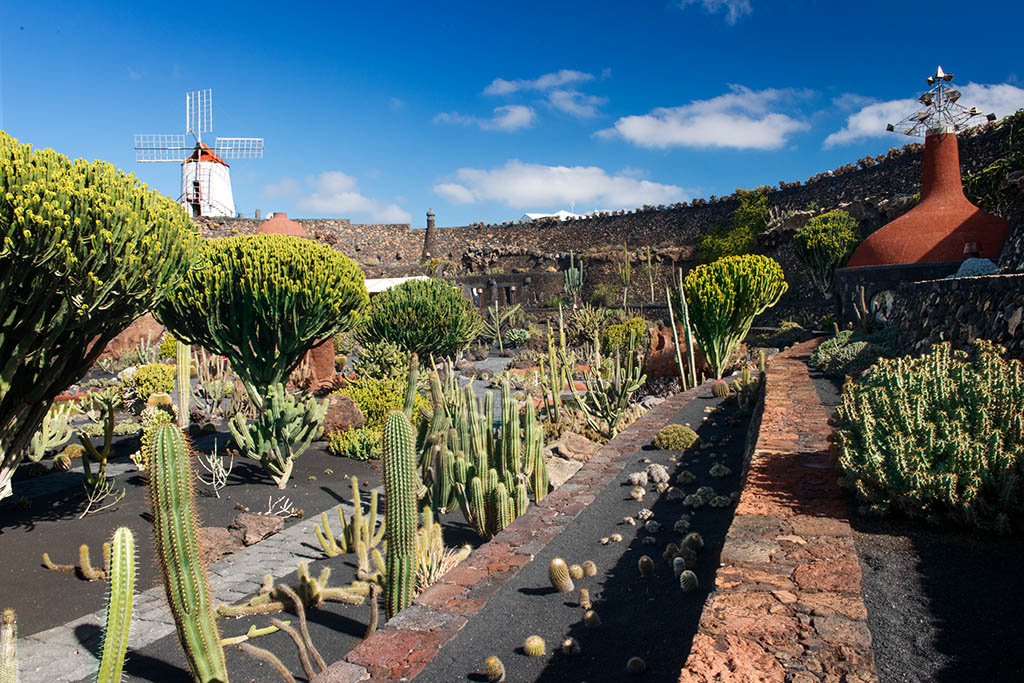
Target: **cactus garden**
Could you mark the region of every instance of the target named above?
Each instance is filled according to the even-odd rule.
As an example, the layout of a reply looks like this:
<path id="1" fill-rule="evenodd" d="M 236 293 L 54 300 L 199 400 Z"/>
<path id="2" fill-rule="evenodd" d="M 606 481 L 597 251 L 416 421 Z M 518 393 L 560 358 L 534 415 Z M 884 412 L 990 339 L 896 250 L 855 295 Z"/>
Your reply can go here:
<path id="1" fill-rule="evenodd" d="M 925 136 L 925 142 L 796 182 L 668 205 L 523 216 L 521 221 L 437 229 L 433 209 L 419 235 L 400 206 L 359 195 L 355 178 L 336 170 L 266 185 L 263 192 L 306 210 L 367 212 L 376 222 L 236 212 L 225 160 L 262 157 L 262 138 L 210 138 L 209 90 L 186 96 L 190 157 L 171 135 L 137 135 L 138 160 L 181 163 L 183 194 L 176 200 L 111 163 L 73 158 L 0 135 L 0 683 L 39 681 L 286 681 L 678 681 L 687 683 L 947 680 L 1024 681 L 1024 635 L 1012 627 L 1024 606 L 1015 573 L 1024 545 L 1024 157 L 1020 142 L 1024 113 L 977 122 L 940 66 L 920 102 L 925 108 L 888 128 Z M 610 68 L 601 78 L 568 69 L 533 80 L 495 79 L 482 95 L 541 94 L 547 108 L 588 120 L 609 100 L 574 90 L 611 80 Z M 543 166 L 512 159 L 501 172 L 462 167 L 433 188 L 455 204 L 500 203 L 498 189 Z M 513 104 L 494 107 L 492 120 L 455 112 L 436 114 L 432 124 L 510 133 L 534 124 L 534 108 Z M 589 201 L 615 204 L 635 186 L 659 198 L 683 189 L 640 179 L 647 171 L 627 167 Z M 667 129 L 684 110 L 659 107 L 591 135 L 610 142 L 637 136 L 649 118 Z M 731 99 L 763 97 L 730 118 L 781 117 L 796 132 L 812 126 L 764 108 L 788 89 L 761 95 L 735 84 Z M 552 192 L 582 169 L 594 183 L 601 168 L 559 166 L 552 179 L 528 183 Z M 751 3 L 681 2 L 671 11 L 727 9 L 734 25 Z M 860 136 L 853 114 L 838 138 Z M 694 102 L 705 116 L 732 106 Z"/>

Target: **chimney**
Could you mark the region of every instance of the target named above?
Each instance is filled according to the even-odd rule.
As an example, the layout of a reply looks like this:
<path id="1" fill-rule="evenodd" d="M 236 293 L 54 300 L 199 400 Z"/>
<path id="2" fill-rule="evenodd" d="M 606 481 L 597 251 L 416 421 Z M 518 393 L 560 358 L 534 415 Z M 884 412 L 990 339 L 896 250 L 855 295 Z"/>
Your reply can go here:
<path id="1" fill-rule="evenodd" d="M 428 209 L 426 216 L 427 219 L 421 261 L 426 262 L 437 254 L 437 237 L 435 223 L 435 214 L 432 209 Z"/>

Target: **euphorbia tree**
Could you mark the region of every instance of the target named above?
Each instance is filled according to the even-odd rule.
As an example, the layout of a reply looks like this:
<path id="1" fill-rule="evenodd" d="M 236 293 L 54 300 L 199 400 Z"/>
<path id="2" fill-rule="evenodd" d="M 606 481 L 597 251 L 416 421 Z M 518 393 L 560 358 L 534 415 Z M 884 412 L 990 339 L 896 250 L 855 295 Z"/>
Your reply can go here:
<path id="1" fill-rule="evenodd" d="M 156 306 L 179 281 L 191 263 L 196 230 L 181 205 L 149 189 L 137 179 L 104 162 L 72 161 L 50 149 L 37 151 L 0 131 L 0 499 L 11 495 L 11 478 L 25 449 L 57 395 L 84 376 L 109 341 L 141 315 Z"/>
<path id="2" fill-rule="evenodd" d="M 182 342 L 197 344 L 226 358 L 256 405 L 262 407 L 268 388 L 285 382 L 314 344 L 350 328 L 368 299 L 362 272 L 350 258 L 328 246 L 302 237 L 271 234 L 260 234 L 207 240 L 201 252 L 201 260 L 157 311 L 157 316 Z"/>
<path id="3" fill-rule="evenodd" d="M 758 254 L 726 257 L 695 268 L 688 273 L 683 284 L 690 320 L 694 333 L 717 379 L 721 377 L 731 355 L 737 345 L 747 334 L 755 317 L 776 303 L 788 287 L 781 266 L 773 259 Z M 678 299 L 672 305 L 679 306 Z"/>

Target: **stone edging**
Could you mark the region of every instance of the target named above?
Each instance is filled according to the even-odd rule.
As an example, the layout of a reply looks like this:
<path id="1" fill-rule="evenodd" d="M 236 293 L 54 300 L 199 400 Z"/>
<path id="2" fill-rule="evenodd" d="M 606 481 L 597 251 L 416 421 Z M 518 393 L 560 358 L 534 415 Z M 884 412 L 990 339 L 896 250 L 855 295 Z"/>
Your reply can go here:
<path id="1" fill-rule="evenodd" d="M 357 675 L 370 676 L 374 680 L 407 680 L 415 677 L 493 596 L 572 522 L 620 472 L 625 458 L 649 443 L 658 430 L 675 411 L 697 396 L 698 388 L 676 394 L 652 409 L 593 455 L 574 476 L 489 541 L 475 550 L 461 563 L 415 599 L 414 604 L 397 615 L 348 654 L 344 661 L 354 666 L 342 667 L 346 673 L 340 678 L 325 676 L 324 681 L 361 680 Z"/>
<path id="2" fill-rule="evenodd" d="M 722 551 L 716 585 L 703 610 L 699 629 L 679 679 L 681 683 L 720 681 L 748 682 L 877 681 L 865 606 L 861 591 L 861 572 L 846 511 L 829 450 L 828 413 L 820 403 L 807 371 L 806 358 L 822 339 L 801 343 L 776 357 L 768 368 L 761 425 L 745 478 L 745 485 Z"/>

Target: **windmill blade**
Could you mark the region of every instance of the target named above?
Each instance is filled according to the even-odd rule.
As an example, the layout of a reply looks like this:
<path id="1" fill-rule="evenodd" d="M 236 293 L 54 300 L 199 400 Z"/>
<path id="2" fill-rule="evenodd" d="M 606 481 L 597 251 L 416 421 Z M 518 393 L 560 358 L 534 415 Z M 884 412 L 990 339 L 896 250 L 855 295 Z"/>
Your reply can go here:
<path id="1" fill-rule="evenodd" d="M 141 162 L 182 162 L 193 149 L 185 145 L 185 134 L 150 135 L 144 135 L 136 134 L 134 137 L 135 141 L 136 161 Z"/>
<path id="2" fill-rule="evenodd" d="M 186 95 L 186 133 L 200 138 L 201 134 L 212 130 L 212 89 L 190 91 Z"/>
<path id="3" fill-rule="evenodd" d="M 248 138 L 232 137 L 226 138 L 216 137 L 214 148 L 217 154 L 223 158 L 252 159 L 257 159 L 262 158 L 264 142 L 264 138 Z"/>

